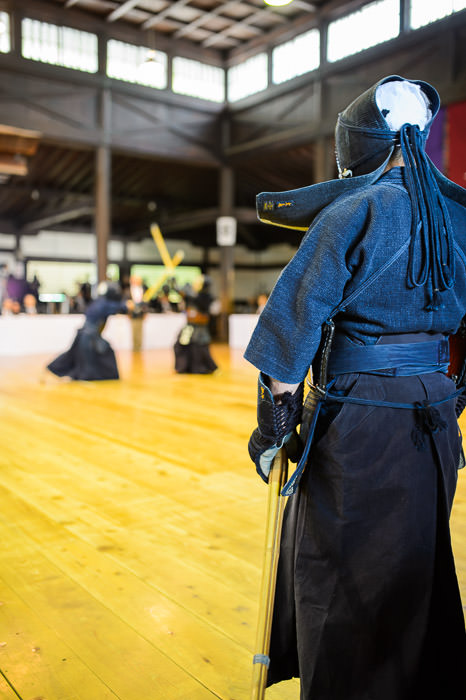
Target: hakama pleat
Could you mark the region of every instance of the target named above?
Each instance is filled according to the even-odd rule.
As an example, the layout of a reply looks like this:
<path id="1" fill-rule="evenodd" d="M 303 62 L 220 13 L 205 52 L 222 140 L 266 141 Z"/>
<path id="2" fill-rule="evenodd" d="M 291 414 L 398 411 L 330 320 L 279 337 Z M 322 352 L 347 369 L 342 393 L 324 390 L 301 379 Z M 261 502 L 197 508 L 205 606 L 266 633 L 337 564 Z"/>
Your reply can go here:
<path id="1" fill-rule="evenodd" d="M 48 370 L 60 377 L 68 376 L 75 380 L 101 380 L 118 379 L 119 377 L 115 354 L 109 343 L 96 331 L 91 333 L 83 327 L 78 332 L 70 348 L 47 365 Z"/>
<path id="2" fill-rule="evenodd" d="M 419 417 L 415 410 L 345 404 L 338 404 L 339 412 L 330 420 L 324 415 L 318 429 L 320 436 L 315 442 L 298 492 L 288 500 L 283 528 L 270 652 L 269 685 L 291 677 L 301 677 L 301 700 L 415 700 L 430 697 L 464 700 L 466 657 L 464 620 L 451 547 L 448 521 L 455 490 L 462 446 L 452 400 L 437 407 L 439 420 L 432 433 L 419 431 Z M 334 390 L 369 399 L 407 403 L 441 399 L 454 392 L 453 383 L 444 375 L 437 373 L 415 377 L 382 377 L 367 375 L 344 375 L 338 379 Z"/>
<path id="3" fill-rule="evenodd" d="M 210 342 L 210 335 L 206 327 L 188 324 L 180 333 L 174 347 L 175 359 L 175 372 L 180 373 L 209 374 L 213 372 L 217 369 L 217 365 L 211 356 L 209 344 Z"/>

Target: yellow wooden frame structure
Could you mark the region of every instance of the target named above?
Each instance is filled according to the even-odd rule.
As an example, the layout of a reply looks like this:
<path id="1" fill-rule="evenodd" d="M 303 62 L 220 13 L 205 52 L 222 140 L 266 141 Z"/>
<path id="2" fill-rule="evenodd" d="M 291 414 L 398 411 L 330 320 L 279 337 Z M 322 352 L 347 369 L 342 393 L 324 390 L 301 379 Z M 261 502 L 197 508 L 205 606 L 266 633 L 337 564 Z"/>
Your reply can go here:
<path id="1" fill-rule="evenodd" d="M 184 252 L 181 250 L 177 250 L 172 259 L 167 248 L 159 226 L 155 223 L 150 226 L 151 234 L 158 249 L 164 266 L 166 270 L 156 282 L 150 287 L 146 291 L 143 296 L 143 301 L 148 302 L 155 294 L 166 280 L 173 272 L 176 267 L 180 264 L 184 257 Z"/>

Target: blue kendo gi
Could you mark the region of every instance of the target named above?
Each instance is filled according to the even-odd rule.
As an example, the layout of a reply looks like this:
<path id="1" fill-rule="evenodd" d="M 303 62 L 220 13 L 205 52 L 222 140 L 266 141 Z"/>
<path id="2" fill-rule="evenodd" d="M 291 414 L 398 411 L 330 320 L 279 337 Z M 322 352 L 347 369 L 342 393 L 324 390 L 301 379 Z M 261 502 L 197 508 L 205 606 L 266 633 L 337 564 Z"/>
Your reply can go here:
<path id="1" fill-rule="evenodd" d="M 459 201 L 445 197 L 454 235 L 455 281 L 432 305 L 432 291 L 428 286 L 409 284 L 408 266 L 414 258 L 416 274 L 426 261 L 421 242 L 410 256 L 412 205 L 407 189 L 405 168 L 394 167 L 370 184 L 341 194 L 317 213 L 296 254 L 280 275 L 250 341 L 244 356 L 262 372 L 260 384 L 270 377 L 289 384 L 301 383 L 318 356 L 325 323 L 330 317 L 336 328 L 328 368 L 328 393 L 335 397 L 363 398 L 361 403 L 323 402 L 299 486 L 287 501 L 281 544 L 267 685 L 300 676 L 302 700 L 413 700 L 431 698 L 457 700 L 465 699 L 465 635 L 463 614 L 450 541 L 449 520 L 462 455 L 461 438 L 455 413 L 455 384 L 446 374 L 448 362 L 447 336 L 455 332 L 466 313 L 466 207 Z M 429 347 L 429 352 L 397 368 L 351 371 L 351 350 L 370 347 L 403 345 Z"/>
<path id="2" fill-rule="evenodd" d="M 92 302 L 87 309 L 85 322 L 83 326 L 78 332 L 70 348 L 60 355 L 47 366 L 50 371 L 59 376 L 68 376 L 76 380 L 95 380 L 118 379 L 119 374 L 114 351 L 108 342 L 101 335 L 106 322 L 109 316 L 119 313 L 127 313 L 127 305 L 118 298 L 110 299 L 103 295 Z"/>

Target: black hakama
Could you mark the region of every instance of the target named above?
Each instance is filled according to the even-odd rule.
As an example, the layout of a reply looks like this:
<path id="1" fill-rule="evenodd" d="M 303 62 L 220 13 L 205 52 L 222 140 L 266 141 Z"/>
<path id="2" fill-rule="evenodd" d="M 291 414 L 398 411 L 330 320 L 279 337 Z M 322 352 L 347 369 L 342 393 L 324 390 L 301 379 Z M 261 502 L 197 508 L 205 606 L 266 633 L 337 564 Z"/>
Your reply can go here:
<path id="1" fill-rule="evenodd" d="M 463 615 L 451 547 L 448 521 L 456 485 L 461 442 L 452 400 L 440 405 L 431 432 L 422 432 L 416 410 L 347 404 L 338 404 L 336 417 L 323 416 L 299 490 L 288 499 L 283 530 L 272 633 L 268 685 L 301 675 L 301 700 L 465 700 L 465 635 Z M 441 399 L 454 392 L 454 383 L 441 373 L 418 376 L 388 377 L 352 374 L 339 377 L 333 390 L 371 399 L 405 403 Z"/>
<path id="2" fill-rule="evenodd" d="M 187 324 L 181 331 L 174 346 L 175 360 L 175 372 L 180 373 L 209 374 L 213 372 L 217 369 L 217 365 L 211 356 L 209 344 L 210 342 L 210 334 L 206 326 L 198 326 L 194 324 Z"/>
<path id="3" fill-rule="evenodd" d="M 110 345 L 100 334 L 99 329 L 92 324 L 87 324 L 79 330 L 70 348 L 46 366 L 50 371 L 60 377 L 68 376 L 75 380 L 101 380 L 118 379 L 119 375 L 114 351 Z"/>

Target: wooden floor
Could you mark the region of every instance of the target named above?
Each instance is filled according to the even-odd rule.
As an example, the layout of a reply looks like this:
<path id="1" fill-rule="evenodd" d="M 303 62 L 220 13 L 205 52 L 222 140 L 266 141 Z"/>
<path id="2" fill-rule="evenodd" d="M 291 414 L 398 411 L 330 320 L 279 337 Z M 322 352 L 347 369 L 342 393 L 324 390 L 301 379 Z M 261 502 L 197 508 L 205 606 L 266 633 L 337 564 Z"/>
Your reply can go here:
<path id="1" fill-rule="evenodd" d="M 240 353 L 215 345 L 212 351 L 222 370 L 213 376 L 176 375 L 172 370 L 172 351 L 149 351 L 137 356 L 119 353 L 121 382 L 39 383 L 45 357 L 0 360 L 0 424 L 2 428 L 2 449 L 0 457 L 0 699 L 5 700 L 209 700 L 248 700 L 264 537 L 266 488 L 256 475 L 246 450 L 248 436 L 255 423 L 256 371 L 243 360 Z M 461 474 L 452 525 L 458 572 L 466 602 L 466 474 Z M 292 681 L 267 690 L 267 700 L 298 700 L 299 683 Z"/>

